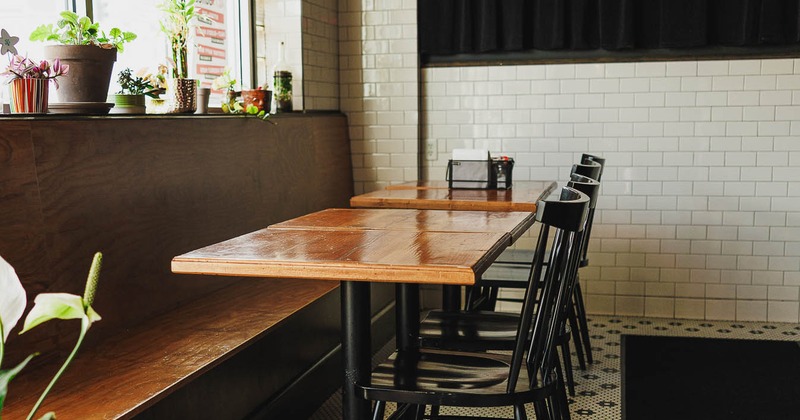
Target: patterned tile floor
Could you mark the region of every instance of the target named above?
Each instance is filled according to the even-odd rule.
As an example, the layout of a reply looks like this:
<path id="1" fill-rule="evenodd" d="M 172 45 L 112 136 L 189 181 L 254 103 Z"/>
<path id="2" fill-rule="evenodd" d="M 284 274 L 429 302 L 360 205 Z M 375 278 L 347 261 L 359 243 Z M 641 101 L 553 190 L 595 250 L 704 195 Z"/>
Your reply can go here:
<path id="1" fill-rule="evenodd" d="M 772 340 L 800 341 L 800 324 L 753 322 L 678 320 L 670 319 L 603 316 L 592 316 L 589 321 L 595 362 L 582 371 L 575 370 L 576 396 L 570 399 L 570 407 L 573 419 L 614 420 L 621 418 L 620 335 L 639 335 L 697 337 Z M 473 416 L 487 416 L 513 418 L 512 410 L 504 408 L 484 409 L 469 409 L 442 407 L 442 414 Z M 337 419 L 341 418 L 341 394 L 337 391 L 310 419 L 321 420 Z M 529 418 L 536 418 L 529 406 Z M 577 361 L 573 355 L 573 364 L 577 367 Z M 391 407 L 386 411 L 391 412 Z"/>

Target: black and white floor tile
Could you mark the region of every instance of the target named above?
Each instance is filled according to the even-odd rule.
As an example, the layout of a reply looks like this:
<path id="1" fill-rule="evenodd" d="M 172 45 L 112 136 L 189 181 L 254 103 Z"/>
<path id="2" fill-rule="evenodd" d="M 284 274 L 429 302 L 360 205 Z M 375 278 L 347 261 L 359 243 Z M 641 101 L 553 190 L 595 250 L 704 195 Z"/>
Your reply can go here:
<path id="1" fill-rule="evenodd" d="M 621 418 L 620 336 L 624 334 L 636 335 L 671 336 L 746 339 L 800 341 L 800 324 L 753 322 L 680 320 L 670 319 L 604 316 L 592 316 L 589 322 L 595 363 L 588 366 L 586 370 L 576 370 L 574 375 L 576 383 L 576 396 L 569 399 L 572 419 L 616 420 Z M 471 409 L 443 407 L 440 414 L 513 418 L 512 410 L 505 408 L 483 409 Z M 341 419 L 341 395 L 337 392 L 310 418 L 314 420 Z M 535 418 L 531 407 L 529 407 L 529 418 Z M 577 366 L 577 361 L 573 355 L 573 365 Z"/>

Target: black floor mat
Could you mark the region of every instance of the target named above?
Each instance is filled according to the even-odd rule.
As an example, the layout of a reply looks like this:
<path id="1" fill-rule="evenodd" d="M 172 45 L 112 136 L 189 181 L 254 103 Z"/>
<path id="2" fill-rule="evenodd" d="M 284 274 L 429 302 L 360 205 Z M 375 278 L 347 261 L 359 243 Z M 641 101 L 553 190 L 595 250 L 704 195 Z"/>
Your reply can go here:
<path id="1" fill-rule="evenodd" d="M 795 342 L 623 335 L 622 343 L 623 420 L 691 419 L 800 419 L 800 345 Z"/>

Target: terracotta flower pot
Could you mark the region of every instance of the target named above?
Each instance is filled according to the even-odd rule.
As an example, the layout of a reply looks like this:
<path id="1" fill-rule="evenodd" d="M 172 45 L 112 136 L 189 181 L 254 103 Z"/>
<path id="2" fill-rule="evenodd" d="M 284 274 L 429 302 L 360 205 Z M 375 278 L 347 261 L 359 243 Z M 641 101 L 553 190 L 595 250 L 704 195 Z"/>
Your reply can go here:
<path id="1" fill-rule="evenodd" d="M 11 97 L 9 102 L 11 113 L 47 113 L 48 107 L 48 98 L 49 90 L 48 79 L 13 79 L 10 84 Z"/>
<path id="2" fill-rule="evenodd" d="M 60 102 L 106 102 L 113 68 L 117 53 L 117 49 L 106 49 L 90 45 L 54 45 L 44 47 L 44 57 L 50 61 L 57 58 L 64 64 L 70 65 L 68 74 L 58 79 L 59 85 L 57 96 Z"/>
<path id="3" fill-rule="evenodd" d="M 246 110 L 248 106 L 253 105 L 260 111 L 265 110 L 269 112 L 271 105 L 272 92 L 268 90 L 257 90 L 254 89 L 250 90 L 242 90 L 241 94 L 244 106 Z"/>

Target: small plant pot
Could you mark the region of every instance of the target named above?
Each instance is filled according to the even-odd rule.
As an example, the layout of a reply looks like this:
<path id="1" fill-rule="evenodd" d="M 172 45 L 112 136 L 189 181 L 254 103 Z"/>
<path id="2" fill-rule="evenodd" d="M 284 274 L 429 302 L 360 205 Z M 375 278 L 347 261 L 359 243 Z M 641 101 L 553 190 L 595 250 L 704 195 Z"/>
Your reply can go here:
<path id="1" fill-rule="evenodd" d="M 44 114 L 48 112 L 49 92 L 49 79 L 14 79 L 10 84 L 10 90 L 11 96 L 9 101 L 11 113 L 27 113 Z"/>
<path id="2" fill-rule="evenodd" d="M 147 103 L 147 113 L 152 114 L 161 114 L 194 113 L 196 110 L 196 100 L 197 80 L 193 79 L 172 78 L 166 80 L 166 91 L 158 98 L 154 98 Z"/>
<path id="3" fill-rule="evenodd" d="M 110 111 L 111 114 L 144 114 L 146 110 L 145 103 L 145 96 L 142 94 L 137 95 L 119 94 L 115 94 L 109 96 L 107 101 L 112 102 L 116 105 Z"/>
<path id="4" fill-rule="evenodd" d="M 241 94 L 243 103 L 245 110 L 251 105 L 256 107 L 260 113 L 260 111 L 264 111 L 269 112 L 271 105 L 272 92 L 268 90 L 242 90 Z"/>

